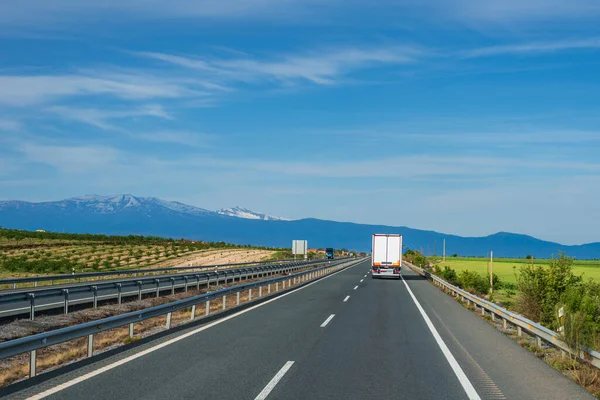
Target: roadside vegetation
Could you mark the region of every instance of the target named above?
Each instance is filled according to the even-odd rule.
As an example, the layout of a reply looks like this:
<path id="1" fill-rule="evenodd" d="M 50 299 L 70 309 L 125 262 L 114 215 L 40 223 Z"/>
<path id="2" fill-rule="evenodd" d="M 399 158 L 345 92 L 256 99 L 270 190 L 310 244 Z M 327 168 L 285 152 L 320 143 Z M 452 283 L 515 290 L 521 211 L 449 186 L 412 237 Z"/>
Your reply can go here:
<path id="1" fill-rule="evenodd" d="M 240 252 L 254 250 L 276 251 L 276 249 L 246 245 L 236 245 L 223 242 L 208 242 L 146 236 L 116 236 L 25 231 L 0 228 L 0 276 L 20 276 L 24 274 L 54 274 L 78 272 L 106 271 L 124 269 L 135 269 L 156 266 L 179 262 L 192 256 L 212 252 L 217 254 L 224 251 L 236 251 Z"/>
<path id="2" fill-rule="evenodd" d="M 485 268 L 465 269 L 473 265 L 473 261 L 467 259 L 455 260 L 434 264 L 428 263 L 430 270 L 447 281 L 475 294 L 485 297 L 555 331 L 561 331 L 565 340 L 576 352 L 582 345 L 600 351 L 600 261 L 582 261 L 569 257 L 564 253 L 560 253 L 557 257 L 547 260 L 532 261 L 530 257 L 522 260 L 512 259 L 494 260 L 493 267 L 494 275 L 493 279 L 494 287 L 493 295 L 490 294 L 490 282 L 485 261 L 479 260 L 474 261 Z M 459 264 L 463 269 L 458 271 L 450 266 Z M 559 318 L 559 309 L 562 309 L 563 318 Z M 512 274 L 508 274 L 509 267 Z M 452 262 L 457 260 L 460 264 Z"/>
<path id="3" fill-rule="evenodd" d="M 501 305 L 559 333 L 563 341 L 569 348 L 568 354 L 563 354 L 552 346 L 544 345 L 539 348 L 534 337 L 518 336 L 516 329 L 510 325 L 504 326 L 500 319 L 493 319 L 488 315 L 483 316 L 472 303 L 462 303 L 465 307 L 475 311 L 478 316 L 486 320 L 557 370 L 561 372 L 600 399 L 600 371 L 587 361 L 577 357 L 584 347 L 600 351 L 600 278 L 590 278 L 600 275 L 594 268 L 600 269 L 600 261 L 580 261 L 561 253 L 556 257 L 548 260 L 516 259 L 494 260 L 493 293 L 490 288 L 487 260 L 452 257 L 448 262 L 441 262 L 427 258 L 417 252 L 410 252 L 404 259 L 416 265 L 420 264 L 430 272 L 463 289 Z M 480 267 L 474 270 L 464 269 L 457 270 L 449 265 L 460 265 L 463 269 L 475 263 Z M 513 273 L 507 274 L 507 264 Z M 591 268 L 596 274 L 587 274 Z M 499 276 L 494 272 L 499 271 Z"/>

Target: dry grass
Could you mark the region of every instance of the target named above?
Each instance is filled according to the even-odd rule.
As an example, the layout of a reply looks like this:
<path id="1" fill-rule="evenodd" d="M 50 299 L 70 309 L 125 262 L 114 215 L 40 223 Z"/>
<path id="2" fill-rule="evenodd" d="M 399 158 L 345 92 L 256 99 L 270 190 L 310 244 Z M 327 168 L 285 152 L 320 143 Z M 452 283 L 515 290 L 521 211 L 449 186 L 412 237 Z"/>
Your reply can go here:
<path id="1" fill-rule="evenodd" d="M 80 311 L 65 315 L 55 316 L 42 316 L 34 321 L 20 320 L 0 327 L 0 341 L 5 341 L 33 334 L 100 319 L 157 305 L 205 293 L 206 288 L 199 291 L 193 290 L 171 296 L 145 299 L 120 305 L 111 305 Z M 94 335 L 94 353 L 104 352 L 151 335 L 166 329 L 166 316 L 161 316 L 139 322 L 134 325 L 134 337 L 129 337 L 128 326 L 121 327 Z M 71 341 L 47 347 L 38 351 L 37 372 L 41 373 L 50 371 L 59 367 L 82 359 L 87 356 L 87 338 L 79 338 Z M 29 354 L 26 353 L 0 361 L 0 388 L 28 377 L 29 371 Z M 191 307 L 172 312 L 171 327 L 181 326 L 191 320 Z M 210 314 L 223 311 L 223 302 L 222 298 L 210 300 Z M 237 296 L 233 294 L 226 297 L 226 310 L 237 306 Z M 206 317 L 205 303 L 200 303 L 196 308 L 196 318 Z M 249 299 L 249 289 L 240 293 L 240 304 L 246 303 Z M 252 300 L 258 299 L 259 290 L 255 287 L 252 291 Z M 262 298 L 268 294 L 267 284 L 262 289 Z M 219 287 L 211 286 L 212 291 L 227 287 L 221 284 Z M 275 292 L 275 286 L 271 285 L 271 294 Z M 262 279 L 247 280 L 254 283 Z M 279 290 L 284 290 L 280 283 Z M 289 284 L 286 280 L 286 290 Z"/>

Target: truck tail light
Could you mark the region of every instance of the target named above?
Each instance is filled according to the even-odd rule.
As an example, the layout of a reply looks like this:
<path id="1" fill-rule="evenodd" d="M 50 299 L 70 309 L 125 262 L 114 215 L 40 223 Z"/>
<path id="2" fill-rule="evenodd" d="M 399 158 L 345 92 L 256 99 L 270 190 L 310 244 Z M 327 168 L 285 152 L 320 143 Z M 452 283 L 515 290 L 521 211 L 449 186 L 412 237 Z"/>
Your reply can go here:
<path id="1" fill-rule="evenodd" d="M 394 272 L 394 274 L 399 274 L 400 272 L 400 270 L 399 269 L 395 269 Z"/>

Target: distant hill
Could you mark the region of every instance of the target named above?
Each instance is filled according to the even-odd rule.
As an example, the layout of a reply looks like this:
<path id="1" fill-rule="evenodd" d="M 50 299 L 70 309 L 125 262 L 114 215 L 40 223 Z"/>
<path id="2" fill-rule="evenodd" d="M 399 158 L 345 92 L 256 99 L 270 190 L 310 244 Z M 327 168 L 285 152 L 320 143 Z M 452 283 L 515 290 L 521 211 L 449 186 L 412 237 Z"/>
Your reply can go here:
<path id="1" fill-rule="evenodd" d="M 360 251 L 370 251 L 372 233 L 399 233 L 404 235 L 404 244 L 413 249 L 423 249 L 433 254 L 435 245 L 438 254 L 442 253 L 442 241 L 446 239 L 447 255 L 456 254 L 467 256 L 483 256 L 493 249 L 495 257 L 523 257 L 529 253 L 537 258 L 547 258 L 561 250 L 578 258 L 600 258 L 600 242 L 577 246 L 570 246 L 540 240 L 529 236 L 503 232 L 484 237 L 463 237 L 403 227 L 348 223 L 314 219 L 284 220 L 237 207 L 228 211 L 221 210 L 217 212 L 161 199 L 121 195 L 117 196 L 87 196 L 59 201 L 34 203 L 21 201 L 0 201 L 0 227 L 32 230 L 41 229 L 60 232 L 117 234 L 122 235 L 137 234 L 235 243 L 283 247 L 290 247 L 292 239 L 307 239 L 310 247 L 329 247 L 354 249 Z"/>

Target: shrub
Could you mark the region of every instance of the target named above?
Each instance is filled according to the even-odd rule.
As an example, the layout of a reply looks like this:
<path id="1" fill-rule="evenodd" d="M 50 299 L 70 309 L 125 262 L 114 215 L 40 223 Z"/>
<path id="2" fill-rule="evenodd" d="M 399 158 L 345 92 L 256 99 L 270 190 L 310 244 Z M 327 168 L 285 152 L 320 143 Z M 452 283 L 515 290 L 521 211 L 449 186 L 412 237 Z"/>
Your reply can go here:
<path id="1" fill-rule="evenodd" d="M 456 284 L 458 280 L 458 276 L 455 270 L 451 268 L 448 266 L 444 266 L 444 270 L 440 271 L 440 276 L 445 280 L 453 284 Z"/>
<path id="2" fill-rule="evenodd" d="M 484 278 L 483 276 L 474 271 L 464 270 L 458 275 L 458 281 L 462 288 L 468 291 L 473 291 L 482 294 L 487 294 L 489 291 L 489 279 Z"/>

